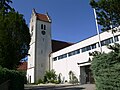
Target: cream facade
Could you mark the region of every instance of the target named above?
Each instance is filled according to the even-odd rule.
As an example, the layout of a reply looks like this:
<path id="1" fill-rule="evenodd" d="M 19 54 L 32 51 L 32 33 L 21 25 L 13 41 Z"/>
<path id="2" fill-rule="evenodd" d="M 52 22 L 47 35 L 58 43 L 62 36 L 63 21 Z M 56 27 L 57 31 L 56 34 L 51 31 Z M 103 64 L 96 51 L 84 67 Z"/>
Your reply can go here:
<path id="1" fill-rule="evenodd" d="M 92 58 L 93 57 L 89 56 L 89 52 L 97 51 L 101 51 L 99 43 L 99 39 L 98 35 L 94 35 L 96 36 L 93 36 L 77 43 L 73 45 L 63 49 L 56 52 L 52 53 L 53 64 L 53 68 L 56 72 L 57 74 L 61 73 L 62 78 L 63 82 L 67 80 L 69 83 L 69 72 L 72 71 L 80 82 L 82 84 L 88 83 L 92 83 L 93 82 L 93 78 L 90 71 L 90 66 Z M 113 44 L 113 34 L 110 33 L 112 32 L 104 32 L 100 34 L 102 50 L 102 52 L 105 52 L 107 53 L 111 50 L 107 49 L 106 45 L 109 44 Z M 114 34 L 115 40 L 116 43 L 120 43 L 120 32 L 118 32 Z"/>
<path id="2" fill-rule="evenodd" d="M 83 84 L 87 83 L 91 83 L 94 81 L 91 73 L 90 68 L 92 58 L 93 57 L 89 56 L 89 52 L 97 51 L 101 51 L 99 43 L 99 39 L 98 35 L 95 35 L 79 42 L 67 47 L 62 49 L 55 52 L 52 52 L 52 48 L 51 29 L 51 20 L 48 14 L 39 14 L 34 11 L 33 9 L 30 22 L 30 29 L 31 39 L 29 52 L 28 61 L 27 74 L 27 78 L 29 83 L 33 83 L 38 81 L 38 79 L 43 79 L 45 72 L 51 69 L 53 69 L 55 70 L 57 75 L 60 74 L 61 74 L 61 78 L 63 83 L 66 81 L 70 82 L 69 81 L 69 72 L 72 71 L 77 78 L 80 83 Z M 115 40 L 116 43 L 120 43 L 120 32 L 114 33 L 114 39 L 113 38 L 113 34 L 110 33 L 112 32 L 104 32 L 100 34 L 101 44 L 102 48 L 102 52 L 106 52 L 107 54 L 110 50 L 105 46 L 108 44 L 113 44 L 114 40 Z M 59 46 L 61 45 L 56 45 Z M 53 48 L 55 48 L 54 46 Z"/>
<path id="3" fill-rule="evenodd" d="M 31 18 L 30 23 L 30 30 L 31 38 L 30 47 L 28 59 L 27 77 L 27 78 L 29 82 L 29 83 L 33 83 L 39 80 L 40 78 L 43 79 L 45 72 L 46 70 L 47 72 L 50 68 L 50 56 L 49 58 L 51 51 L 52 53 L 51 42 L 51 20 L 49 16 L 47 15 L 49 14 L 40 14 L 36 13 L 35 9 L 34 11 L 33 9 Z"/>

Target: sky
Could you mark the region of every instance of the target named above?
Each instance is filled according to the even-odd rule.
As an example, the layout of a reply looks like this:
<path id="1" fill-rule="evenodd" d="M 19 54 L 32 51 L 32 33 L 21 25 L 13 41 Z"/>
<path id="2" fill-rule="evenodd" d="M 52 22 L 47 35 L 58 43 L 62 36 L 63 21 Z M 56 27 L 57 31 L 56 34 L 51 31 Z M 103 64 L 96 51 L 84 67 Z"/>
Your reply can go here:
<path id="1" fill-rule="evenodd" d="M 47 11 L 52 20 L 52 26 L 51 31 L 52 35 L 52 39 L 69 42 L 74 42 L 72 43 L 78 42 L 91 36 L 95 35 L 97 33 L 96 31 L 95 20 L 93 10 L 89 4 L 89 1 L 91 0 L 13 0 L 12 7 L 16 9 L 15 10 L 24 15 L 25 20 L 29 27 L 29 25 L 30 19 L 33 7 L 37 11 L 35 12 L 45 14 Z"/>

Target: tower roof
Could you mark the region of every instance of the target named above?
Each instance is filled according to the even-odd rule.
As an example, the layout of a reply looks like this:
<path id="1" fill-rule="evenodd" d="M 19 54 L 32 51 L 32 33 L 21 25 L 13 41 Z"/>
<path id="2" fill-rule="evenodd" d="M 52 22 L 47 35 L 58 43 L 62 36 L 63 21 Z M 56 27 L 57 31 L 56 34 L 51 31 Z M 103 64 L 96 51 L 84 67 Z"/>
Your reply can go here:
<path id="1" fill-rule="evenodd" d="M 36 13 L 35 9 L 33 9 L 33 12 L 36 16 L 38 21 L 39 20 L 47 22 L 51 22 L 51 19 L 49 15 L 47 14 L 49 13 L 44 14 Z"/>
<path id="2" fill-rule="evenodd" d="M 37 19 L 38 20 L 45 21 L 46 22 L 50 22 L 48 16 L 44 14 L 42 14 L 36 13 Z"/>

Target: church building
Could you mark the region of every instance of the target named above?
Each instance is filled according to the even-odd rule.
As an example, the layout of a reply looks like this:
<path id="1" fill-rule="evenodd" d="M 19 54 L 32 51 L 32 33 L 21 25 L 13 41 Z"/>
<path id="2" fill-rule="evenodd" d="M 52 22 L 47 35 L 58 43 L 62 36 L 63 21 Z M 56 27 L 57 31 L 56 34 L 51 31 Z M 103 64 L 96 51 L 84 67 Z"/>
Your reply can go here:
<path id="1" fill-rule="evenodd" d="M 52 70 L 52 63 L 53 63 L 51 59 L 50 60 L 51 53 L 57 51 L 66 47 L 72 45 L 72 43 L 63 42 L 63 41 L 52 40 L 51 37 L 51 23 L 52 21 L 49 15 L 47 14 L 49 13 L 44 14 L 40 14 L 35 11 L 35 8 L 34 10 L 33 8 L 31 17 L 30 22 L 30 31 L 31 37 L 30 48 L 28 54 L 29 54 L 28 59 L 27 71 L 27 75 L 28 81 L 31 83 L 33 83 L 39 80 L 37 79 L 43 79 L 45 72 L 46 71 L 50 70 L 51 68 Z"/>
<path id="2" fill-rule="evenodd" d="M 35 11 L 33 8 L 30 22 L 30 29 L 31 39 L 28 59 L 27 72 L 27 78 L 29 83 L 33 83 L 38 81 L 39 79 L 43 79 L 45 72 L 49 70 L 54 69 L 56 72 L 56 74 L 61 74 L 61 78 L 62 82 L 68 81 L 69 83 L 69 72 L 72 71 L 76 77 L 78 81 L 82 84 L 88 83 L 92 83 L 94 82 L 90 68 L 92 57 L 88 55 L 90 54 L 88 53 L 95 51 L 99 51 L 106 52 L 106 53 L 110 51 L 111 50 L 107 49 L 106 45 L 111 44 L 115 43 L 113 42 L 120 43 L 120 32 L 114 33 L 114 37 L 113 34 L 110 32 L 104 32 L 100 33 L 100 37 L 101 39 L 100 44 L 101 42 L 101 48 L 99 44 L 99 39 L 98 35 L 95 35 L 76 43 L 70 43 L 56 40 L 52 40 L 51 35 L 51 26 L 52 22 L 51 17 L 47 14 L 49 13 L 44 14 L 40 14 Z"/>

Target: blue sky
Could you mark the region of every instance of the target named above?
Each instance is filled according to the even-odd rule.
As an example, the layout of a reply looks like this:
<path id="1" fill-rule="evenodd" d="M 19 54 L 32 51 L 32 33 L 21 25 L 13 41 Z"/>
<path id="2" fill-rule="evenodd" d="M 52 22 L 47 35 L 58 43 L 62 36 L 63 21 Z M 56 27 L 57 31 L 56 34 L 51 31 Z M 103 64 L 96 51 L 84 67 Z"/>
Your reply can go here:
<path id="1" fill-rule="evenodd" d="M 29 23 L 31 15 L 32 9 L 35 8 L 38 13 L 44 13 L 48 12 L 50 16 L 52 19 L 52 38 L 56 40 L 58 40 L 70 42 L 77 42 L 89 37 L 96 34 L 95 20 L 94 17 L 93 10 L 89 4 L 89 1 L 91 0 L 12 0 L 13 2 L 12 6 L 16 9 L 15 10 L 22 14 L 23 14 L 27 24 L 29 25 Z"/>

